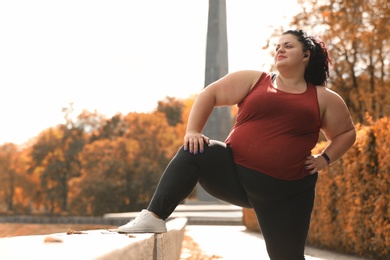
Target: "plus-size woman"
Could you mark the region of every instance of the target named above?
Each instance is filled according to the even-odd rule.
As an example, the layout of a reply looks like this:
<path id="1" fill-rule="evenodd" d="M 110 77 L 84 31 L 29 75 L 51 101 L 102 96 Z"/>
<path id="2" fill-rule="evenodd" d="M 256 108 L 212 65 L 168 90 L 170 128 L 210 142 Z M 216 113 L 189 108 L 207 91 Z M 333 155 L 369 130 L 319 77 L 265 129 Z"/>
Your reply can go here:
<path id="1" fill-rule="evenodd" d="M 266 243 L 268 254 L 272 260 L 304 259 L 304 252 L 315 196 L 315 188 L 319 171 L 341 158 L 354 143 L 356 132 L 347 107 L 339 95 L 325 87 L 329 75 L 330 61 L 325 44 L 317 38 L 309 36 L 299 30 L 291 30 L 283 33 L 279 39 L 276 49 L 274 60 L 277 73 L 245 70 L 231 73 L 211 84 L 201 91 L 194 103 L 190 113 L 183 145 L 169 164 L 163 174 L 148 208 L 143 210 L 134 220 L 118 228 L 118 232 L 128 233 L 137 232 L 166 232 L 165 221 L 179 204 L 191 193 L 198 181 L 205 190 L 215 197 L 238 206 L 251 208 L 255 210 Z M 206 122 L 214 107 L 238 105 L 238 112 L 236 122 L 225 142 L 212 140 L 201 134 Z M 321 130 L 329 142 L 321 154 L 310 154 L 317 142 Z"/>

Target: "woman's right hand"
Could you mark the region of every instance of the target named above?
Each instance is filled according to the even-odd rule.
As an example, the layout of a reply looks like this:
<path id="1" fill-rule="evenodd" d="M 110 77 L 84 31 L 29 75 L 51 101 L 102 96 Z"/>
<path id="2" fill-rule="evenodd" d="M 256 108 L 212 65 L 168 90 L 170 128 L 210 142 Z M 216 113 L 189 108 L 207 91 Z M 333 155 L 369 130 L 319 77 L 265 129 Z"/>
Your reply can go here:
<path id="1" fill-rule="evenodd" d="M 196 131 L 187 131 L 184 138 L 184 142 L 183 147 L 184 145 L 184 150 L 194 154 L 195 155 L 199 153 L 203 153 L 204 151 L 204 147 L 205 143 L 209 145 L 209 138 Z"/>

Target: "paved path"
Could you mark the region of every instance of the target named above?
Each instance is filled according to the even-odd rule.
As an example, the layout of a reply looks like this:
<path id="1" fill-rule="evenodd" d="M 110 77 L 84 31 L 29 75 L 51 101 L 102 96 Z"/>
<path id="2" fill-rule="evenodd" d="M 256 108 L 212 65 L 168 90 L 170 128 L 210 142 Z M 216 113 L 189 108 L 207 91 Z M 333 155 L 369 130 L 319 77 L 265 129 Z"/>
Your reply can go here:
<path id="1" fill-rule="evenodd" d="M 170 218 L 184 217 L 188 219 L 188 224 L 186 230 L 186 234 L 191 237 L 205 251 L 207 255 L 216 255 L 224 257 L 220 259 L 233 260 L 241 259 L 250 260 L 269 260 L 261 233 L 248 231 L 242 223 L 243 214 L 242 208 L 228 204 L 184 204 L 177 207 Z M 308 247 L 306 250 L 306 260 L 369 260 L 361 258 L 339 254 L 332 252 Z M 104 218 L 122 218 L 127 220 L 135 217 L 139 212 L 128 212 L 124 213 L 116 213 L 106 214 Z"/>
<path id="2" fill-rule="evenodd" d="M 252 260 L 265 260 L 269 259 L 266 250 L 264 241 L 260 233 L 247 231 L 244 226 L 226 226 L 220 225 L 216 226 L 208 225 L 188 225 L 186 228 L 186 235 L 190 236 L 200 247 L 208 255 L 213 256 L 211 255 L 221 256 L 225 260 L 235 260 L 239 259 Z M 306 250 L 306 260 L 369 260 L 367 259 L 344 255 L 308 247 Z"/>

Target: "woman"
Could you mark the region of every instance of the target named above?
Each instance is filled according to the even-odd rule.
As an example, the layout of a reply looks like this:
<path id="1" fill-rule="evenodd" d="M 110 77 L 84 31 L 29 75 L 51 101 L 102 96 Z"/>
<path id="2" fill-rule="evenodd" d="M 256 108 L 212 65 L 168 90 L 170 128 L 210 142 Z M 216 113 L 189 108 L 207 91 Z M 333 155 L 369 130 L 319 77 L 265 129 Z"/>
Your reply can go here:
<path id="1" fill-rule="evenodd" d="M 266 243 L 268 253 L 271 259 L 304 259 L 304 250 L 310 223 L 310 218 L 314 203 L 315 187 L 319 171 L 341 158 L 354 143 L 356 132 L 348 110 L 343 100 L 334 92 L 324 87 L 329 75 L 329 68 L 331 64 L 325 44 L 316 38 L 308 36 L 302 31 L 291 30 L 283 33 L 278 42 L 274 59 L 277 74 L 254 71 L 240 71 L 231 73 L 211 84 L 200 93 L 194 103 L 190 113 L 183 146 L 168 165 L 159 183 L 147 210 L 143 210 L 134 220 L 118 228 L 118 232 L 128 233 L 135 232 L 166 232 L 165 221 L 177 206 L 181 202 L 190 194 L 198 181 L 206 191 L 217 198 L 239 206 L 254 208 Z M 237 104 L 239 109 L 236 122 L 225 142 L 214 141 L 202 135 L 202 130 L 214 106 L 228 106 Z M 321 154 L 312 155 L 311 151 L 317 143 L 320 130 L 328 140 L 328 145 Z"/>

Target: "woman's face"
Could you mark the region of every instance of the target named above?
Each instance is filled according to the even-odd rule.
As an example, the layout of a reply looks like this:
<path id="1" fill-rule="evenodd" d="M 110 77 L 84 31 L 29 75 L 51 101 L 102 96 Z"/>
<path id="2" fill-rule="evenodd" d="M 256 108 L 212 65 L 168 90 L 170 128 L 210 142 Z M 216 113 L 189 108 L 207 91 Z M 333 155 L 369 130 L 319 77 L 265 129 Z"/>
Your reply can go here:
<path id="1" fill-rule="evenodd" d="M 308 57 L 305 57 L 305 53 L 303 51 L 303 43 L 299 42 L 296 36 L 291 34 L 285 34 L 280 37 L 278 42 L 276 46 L 276 52 L 274 58 L 275 65 L 277 69 L 285 67 L 294 67 L 300 64 L 304 65 L 304 61 L 308 60 Z M 307 51 L 306 54 L 310 55 Z"/>

